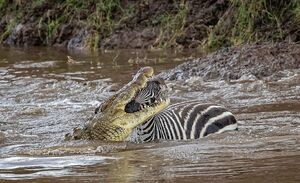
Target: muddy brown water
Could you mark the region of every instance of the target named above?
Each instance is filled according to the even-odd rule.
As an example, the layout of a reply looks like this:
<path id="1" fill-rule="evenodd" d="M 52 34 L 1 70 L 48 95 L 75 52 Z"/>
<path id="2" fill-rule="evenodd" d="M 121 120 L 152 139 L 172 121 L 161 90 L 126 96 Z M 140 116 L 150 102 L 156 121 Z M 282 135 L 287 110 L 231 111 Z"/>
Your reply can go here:
<path id="1" fill-rule="evenodd" d="M 300 182 L 300 69 L 282 71 L 279 79 L 271 77 L 259 80 L 250 76 L 245 76 L 238 80 L 227 81 L 221 80 L 204 81 L 199 77 L 192 77 L 184 81 L 168 81 L 168 85 L 172 90 L 172 102 L 190 99 L 197 99 L 206 103 L 217 103 L 228 107 L 235 113 L 239 123 L 239 131 L 213 135 L 199 140 L 163 142 L 143 144 L 125 143 L 109 143 L 78 141 L 64 142 L 64 134 L 70 132 L 72 128 L 81 124 L 93 115 L 95 106 L 109 96 L 121 85 L 129 81 L 134 73 L 141 67 L 147 65 L 153 66 L 158 73 L 174 67 L 188 58 L 198 55 L 194 52 L 177 53 L 171 52 L 151 52 L 131 50 L 98 52 L 90 53 L 70 53 L 56 49 L 42 48 L 0 48 L 0 182 L 98 182 L 215 182 Z M 71 55 L 77 62 L 72 64 L 66 63 L 66 55 Z"/>

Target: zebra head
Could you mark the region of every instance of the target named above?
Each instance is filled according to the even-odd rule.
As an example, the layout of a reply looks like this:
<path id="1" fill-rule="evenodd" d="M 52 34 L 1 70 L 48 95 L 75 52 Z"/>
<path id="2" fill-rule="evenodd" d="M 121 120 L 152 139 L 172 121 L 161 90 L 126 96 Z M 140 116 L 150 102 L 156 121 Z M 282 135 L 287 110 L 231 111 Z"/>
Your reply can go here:
<path id="1" fill-rule="evenodd" d="M 163 79 L 161 78 L 152 78 L 147 82 L 146 87 L 143 88 L 138 91 L 135 96 L 125 107 L 125 112 L 130 113 L 132 113 L 143 110 L 143 109 L 154 106 L 158 104 L 162 101 L 166 100 L 167 96 L 167 87 Z"/>

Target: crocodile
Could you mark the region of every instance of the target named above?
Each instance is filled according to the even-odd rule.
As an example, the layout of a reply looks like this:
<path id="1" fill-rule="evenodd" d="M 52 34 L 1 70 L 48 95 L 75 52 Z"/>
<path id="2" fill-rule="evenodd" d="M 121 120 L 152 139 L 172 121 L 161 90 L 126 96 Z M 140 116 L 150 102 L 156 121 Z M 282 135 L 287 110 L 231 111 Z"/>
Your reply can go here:
<path id="1" fill-rule="evenodd" d="M 149 82 L 153 77 L 154 71 L 152 67 L 145 67 L 140 69 L 130 82 L 127 84 L 103 103 L 96 110 L 94 117 L 85 124 L 83 128 L 77 127 L 73 129 L 73 134 L 69 133 L 65 135 L 65 140 L 76 139 L 96 140 L 107 141 L 123 141 L 131 134 L 133 129 L 164 109 L 170 104 L 170 100 L 167 96 L 167 91 L 158 93 L 160 94 L 156 96 L 156 100 L 151 102 L 146 106 L 142 107 L 137 107 L 140 109 L 136 109 L 133 101 L 137 94 L 139 92 L 146 87 Z"/>

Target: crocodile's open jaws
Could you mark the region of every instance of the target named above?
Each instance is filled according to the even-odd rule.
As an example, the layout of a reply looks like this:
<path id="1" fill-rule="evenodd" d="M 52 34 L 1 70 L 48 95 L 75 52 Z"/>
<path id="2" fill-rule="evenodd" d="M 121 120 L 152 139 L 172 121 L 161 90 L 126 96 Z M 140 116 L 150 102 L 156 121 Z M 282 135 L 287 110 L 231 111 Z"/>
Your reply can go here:
<path id="1" fill-rule="evenodd" d="M 119 90 L 116 94 L 112 96 L 102 104 L 93 118 L 89 121 L 88 121 L 83 129 L 75 128 L 73 132 L 73 135 L 69 134 L 66 135 L 66 139 L 87 139 L 91 140 L 114 141 L 122 141 L 126 139 L 133 129 L 164 109 L 169 105 L 169 100 L 163 91 L 163 87 L 158 88 L 160 89 L 156 96 L 148 102 L 142 105 L 136 102 L 136 97 L 138 93 L 143 89 L 149 86 L 149 82 L 156 82 L 157 85 L 162 85 L 162 83 L 157 82 L 152 79 L 153 73 L 153 68 L 149 67 L 144 67 L 137 72 L 132 81 Z"/>

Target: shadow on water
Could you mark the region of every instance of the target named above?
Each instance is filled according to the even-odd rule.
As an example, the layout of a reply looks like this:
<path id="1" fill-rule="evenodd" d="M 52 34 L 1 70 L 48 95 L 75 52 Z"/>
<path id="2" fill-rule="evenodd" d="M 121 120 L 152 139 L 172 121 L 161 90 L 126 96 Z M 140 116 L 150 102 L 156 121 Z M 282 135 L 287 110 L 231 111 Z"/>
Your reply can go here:
<path id="1" fill-rule="evenodd" d="M 79 182 L 88 181 L 134 182 L 136 181 L 195 182 L 195 180 L 230 182 L 252 182 L 256 181 L 277 182 L 287 182 L 300 181 L 300 127 L 300 70 L 291 71 L 279 80 L 268 80 L 204 81 L 199 77 L 194 77 L 184 81 L 167 81 L 168 86 L 173 89 L 172 101 L 178 101 L 186 99 L 197 99 L 204 102 L 219 103 L 228 107 L 235 113 L 239 122 L 239 131 L 215 135 L 200 140 L 164 142 L 144 144 L 120 143 L 109 143 L 78 141 L 64 142 L 64 135 L 76 126 L 80 125 L 93 115 L 95 106 L 109 96 L 123 84 L 128 82 L 133 74 L 141 67 L 147 65 L 153 66 L 157 73 L 164 71 L 192 58 L 199 56 L 194 52 L 177 53 L 169 52 L 154 52 L 131 50 L 83 53 L 69 53 L 65 51 L 49 48 L 0 48 L 0 181 L 19 180 L 26 182 Z M 67 63 L 67 55 L 71 55 L 75 62 Z"/>

